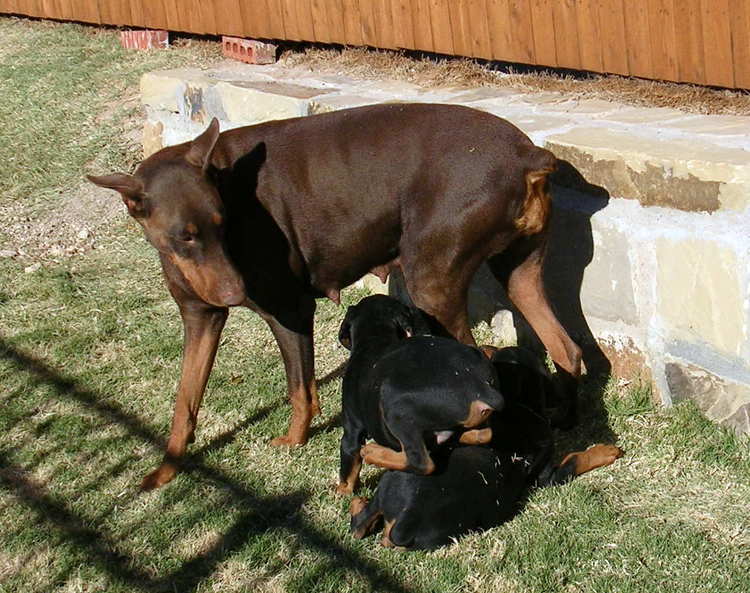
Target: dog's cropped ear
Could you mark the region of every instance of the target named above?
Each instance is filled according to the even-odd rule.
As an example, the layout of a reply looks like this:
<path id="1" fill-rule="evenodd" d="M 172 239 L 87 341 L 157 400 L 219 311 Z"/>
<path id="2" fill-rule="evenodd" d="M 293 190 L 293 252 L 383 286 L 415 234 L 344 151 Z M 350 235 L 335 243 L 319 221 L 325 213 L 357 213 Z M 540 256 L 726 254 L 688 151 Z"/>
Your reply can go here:
<path id="1" fill-rule="evenodd" d="M 143 196 L 143 184 L 139 179 L 131 175 L 120 173 L 115 173 L 108 175 L 98 176 L 86 175 L 87 179 L 98 186 L 114 190 L 119 192 L 131 216 L 136 217 L 142 217 L 147 214 L 146 205 Z"/>
<path id="2" fill-rule="evenodd" d="M 351 350 L 352 345 L 351 338 L 351 328 L 350 313 L 354 306 L 350 306 L 347 310 L 347 312 L 341 325 L 339 330 L 338 339 L 342 346 L 344 346 L 347 350 Z"/>
<path id="3" fill-rule="evenodd" d="M 184 158 L 192 165 L 199 167 L 204 171 L 208 168 L 214 148 L 219 137 L 219 124 L 218 119 L 214 117 L 206 130 L 191 142 L 190 147 Z"/>

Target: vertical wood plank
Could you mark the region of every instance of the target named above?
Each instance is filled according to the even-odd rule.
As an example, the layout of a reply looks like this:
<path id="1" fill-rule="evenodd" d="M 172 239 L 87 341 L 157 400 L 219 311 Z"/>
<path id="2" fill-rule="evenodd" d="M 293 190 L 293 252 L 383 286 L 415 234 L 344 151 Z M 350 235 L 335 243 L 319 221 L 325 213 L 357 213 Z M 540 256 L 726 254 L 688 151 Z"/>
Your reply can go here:
<path id="1" fill-rule="evenodd" d="M 316 41 L 313 23 L 312 8 L 311 4 L 312 0 L 296 0 L 294 4 L 297 12 L 297 23 L 300 37 L 304 41 Z"/>
<path id="2" fill-rule="evenodd" d="M 629 74 L 625 32 L 625 20 L 624 9 L 622 0 L 597 0 L 597 5 L 602 43 L 602 59 L 605 72 L 615 73 L 625 75 Z"/>
<path id="3" fill-rule="evenodd" d="M 705 84 L 730 87 L 734 84 L 731 30 L 729 19 L 729 0 L 702 0 L 701 4 L 703 21 L 703 32 L 705 64 Z M 733 3 L 740 0 L 732 0 Z"/>
<path id="4" fill-rule="evenodd" d="M 552 66 L 558 65 L 554 20 L 553 13 L 553 4 L 554 0 L 530 0 L 531 17 L 532 23 L 535 61 L 538 65 Z"/>
<path id="5" fill-rule="evenodd" d="M 485 0 L 467 0 L 464 2 L 465 10 L 465 17 L 468 21 L 469 26 L 470 46 L 471 56 L 487 59 L 492 59 L 492 51 L 489 28 L 489 22 L 486 3 Z"/>
<path id="6" fill-rule="evenodd" d="M 72 7 L 71 0 L 58 0 L 59 13 L 59 17 L 64 20 L 74 20 L 74 15 Z"/>
<path id="7" fill-rule="evenodd" d="M 467 0 L 450 0 L 448 4 L 452 34 L 453 52 L 455 55 L 466 56 L 471 56 L 472 54 L 469 25 L 469 21 L 467 13 Z"/>
<path id="8" fill-rule="evenodd" d="M 486 8 L 490 25 L 489 32 L 493 59 L 525 63 L 536 63 L 534 44 L 534 32 L 532 22 L 531 6 L 527 0 L 487 0 Z"/>
<path id="9" fill-rule="evenodd" d="M 240 25 L 240 32 L 236 34 L 239 37 L 257 37 L 263 39 L 269 39 L 273 38 L 266 0 L 261 0 L 251 3 L 238 0 L 239 17 Z M 218 21 L 215 26 L 221 26 Z"/>
<path id="10" fill-rule="evenodd" d="M 281 0 L 266 0 L 264 5 L 263 0 L 259 0 L 258 12 L 256 12 L 253 4 L 249 13 L 251 16 L 251 21 L 243 17 L 244 23 L 253 27 L 258 26 L 263 27 L 262 23 L 266 22 L 268 26 L 267 37 L 271 39 L 290 39 L 286 35 Z M 253 19 L 260 19 L 261 24 L 257 25 Z M 266 21 L 261 20 L 264 14 L 265 14 Z M 245 6 L 246 2 L 243 1 L 241 5 Z M 264 7 L 266 12 L 263 13 Z"/>
<path id="11" fill-rule="evenodd" d="M 391 0 L 394 25 L 394 44 L 399 48 L 416 49 L 413 30 L 412 9 L 410 0 Z"/>
<path id="12" fill-rule="evenodd" d="M 450 13 L 448 5 L 449 0 L 430 0 L 430 19 L 432 23 L 433 44 L 435 52 L 445 54 L 453 54 L 453 49 L 452 29 L 451 26 Z"/>
<path id="13" fill-rule="evenodd" d="M 362 21 L 360 13 L 359 4 L 359 0 L 342 0 L 343 18 L 344 22 L 346 43 L 350 45 L 363 45 Z"/>
<path id="14" fill-rule="evenodd" d="M 216 31 L 218 35 L 243 36 L 244 25 L 240 0 L 216 0 L 212 3 L 213 7 L 214 20 L 216 24 Z M 251 3 L 254 5 L 258 4 L 265 5 L 264 1 Z M 148 4 L 158 4 L 158 2 L 152 2 Z"/>
<path id="15" fill-rule="evenodd" d="M 649 16 L 649 1 L 632 2 L 627 4 L 627 9 L 624 14 L 627 58 L 628 70 L 630 75 L 648 78 L 653 75 L 652 60 L 652 53 L 650 41 Z M 608 43 L 603 39 L 603 43 Z"/>
<path id="16" fill-rule="evenodd" d="M 328 0 L 327 5 L 327 12 L 328 26 L 331 37 L 331 42 L 335 43 L 344 44 L 346 43 L 345 27 L 344 22 L 342 0 Z"/>
<path id="17" fill-rule="evenodd" d="M 71 2 L 75 20 L 77 20 L 88 23 L 100 23 L 98 4 L 96 1 L 86 0 L 73 0 Z"/>
<path id="18" fill-rule="evenodd" d="M 181 31 L 182 29 L 180 25 L 179 16 L 177 9 L 177 0 L 162 0 L 166 23 L 166 28 L 171 31 Z"/>
<path id="19" fill-rule="evenodd" d="M 99 11 L 102 23 L 113 25 L 126 26 L 130 24 L 130 7 L 128 1 L 118 2 L 113 2 L 110 0 L 99 0 Z M 45 4 L 47 0 L 43 0 Z"/>
<path id="20" fill-rule="evenodd" d="M 327 4 L 329 4 L 329 0 L 311 0 L 311 8 L 312 22 L 315 40 L 319 42 L 330 43 L 332 40 L 331 32 L 329 28 L 328 11 Z"/>
<path id="21" fill-rule="evenodd" d="M 432 20 L 431 22 L 429 0 L 411 0 L 412 6 L 412 10 L 414 38 L 416 49 L 430 52 L 435 51 L 435 47 L 433 39 Z"/>
<path id="22" fill-rule="evenodd" d="M 676 59 L 679 81 L 703 84 L 705 80 L 704 44 L 701 17 L 701 0 L 680 0 L 679 7 L 677 4 L 674 15 L 675 23 Z"/>
<path id="23" fill-rule="evenodd" d="M 59 18 L 59 8 L 55 0 L 42 0 L 42 8 L 43 14 L 45 18 L 52 18 L 54 19 Z"/>
<path id="24" fill-rule="evenodd" d="M 577 17 L 576 0 L 556 0 L 553 4 L 553 11 L 555 38 L 555 48 L 558 66 L 567 68 L 576 69 L 580 69 L 580 57 L 577 22 Z"/>
<path id="25" fill-rule="evenodd" d="M 146 28 L 150 27 L 145 20 L 144 9 L 143 5 L 146 1 L 142 0 L 130 0 L 130 10 L 131 20 L 129 24 L 135 27 Z"/>
<path id="26" fill-rule="evenodd" d="M 286 39 L 294 41 L 301 41 L 301 35 L 297 19 L 296 0 L 280 0 L 282 17 L 284 25 L 285 37 Z"/>
<path id="27" fill-rule="evenodd" d="M 578 0 L 577 15 L 577 23 L 580 63 L 580 67 L 585 70 L 601 72 L 603 68 L 602 51 L 602 44 L 608 41 L 603 39 L 600 33 L 597 4 L 592 0 Z"/>
<path id="28" fill-rule="evenodd" d="M 730 18 L 732 25 L 733 59 L 733 64 L 735 85 L 739 88 L 750 89 L 750 0 L 739 0 L 730 4 Z"/>
<path id="29" fill-rule="evenodd" d="M 390 0 L 370 0 L 373 7 L 373 13 L 377 43 L 378 47 L 390 49 L 396 48 L 393 17 Z"/>
<path id="30" fill-rule="evenodd" d="M 363 44 L 368 46 L 377 47 L 377 35 L 375 22 L 374 9 L 372 0 L 359 0 L 359 8 L 360 24 L 362 35 Z"/>
<path id="31" fill-rule="evenodd" d="M 653 75 L 658 78 L 673 81 L 678 79 L 677 65 L 675 60 L 676 50 L 676 44 L 674 22 L 674 5 L 673 0 L 650 0 L 649 7 L 649 27 L 651 42 Z"/>

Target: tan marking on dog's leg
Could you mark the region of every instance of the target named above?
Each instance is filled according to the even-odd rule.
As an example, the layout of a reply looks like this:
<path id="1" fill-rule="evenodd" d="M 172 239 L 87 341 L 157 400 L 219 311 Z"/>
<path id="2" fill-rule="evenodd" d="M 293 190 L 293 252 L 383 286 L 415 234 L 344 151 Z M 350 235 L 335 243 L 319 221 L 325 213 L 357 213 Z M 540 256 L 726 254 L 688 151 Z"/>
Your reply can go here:
<path id="1" fill-rule="evenodd" d="M 193 439 L 198 414 L 210 372 L 212 368 L 220 337 L 227 315 L 226 309 L 198 314 L 183 312 L 184 340 L 182 372 L 175 404 L 171 430 L 164 459 L 161 465 L 142 480 L 141 488 L 145 490 L 155 489 L 171 481 L 179 470 L 179 462 L 186 452 L 188 442 Z"/>
<path id="2" fill-rule="evenodd" d="M 574 452 L 565 456 L 560 465 L 561 467 L 573 458 L 575 467 L 575 475 L 578 476 L 598 468 L 610 465 L 617 459 L 623 456 L 624 452 L 620 448 L 613 445 L 595 444 L 585 451 L 581 452 Z"/>

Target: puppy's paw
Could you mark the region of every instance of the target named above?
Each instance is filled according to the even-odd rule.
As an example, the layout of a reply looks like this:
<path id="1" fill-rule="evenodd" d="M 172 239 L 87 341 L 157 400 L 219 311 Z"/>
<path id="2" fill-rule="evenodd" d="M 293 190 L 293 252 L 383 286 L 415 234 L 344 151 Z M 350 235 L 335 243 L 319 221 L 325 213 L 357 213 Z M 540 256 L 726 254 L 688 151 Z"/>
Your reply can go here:
<path id="1" fill-rule="evenodd" d="M 596 467 L 601 467 L 612 464 L 615 461 L 624 455 L 624 451 L 615 445 L 595 444 L 588 449 L 586 453 L 591 456 L 593 462 Z"/>

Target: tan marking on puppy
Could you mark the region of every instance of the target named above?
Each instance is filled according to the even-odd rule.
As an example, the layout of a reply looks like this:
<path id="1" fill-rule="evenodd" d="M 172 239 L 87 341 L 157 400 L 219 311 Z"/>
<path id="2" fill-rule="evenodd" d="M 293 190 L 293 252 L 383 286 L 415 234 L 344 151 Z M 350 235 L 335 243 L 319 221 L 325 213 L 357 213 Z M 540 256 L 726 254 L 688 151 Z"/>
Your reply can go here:
<path id="1" fill-rule="evenodd" d="M 580 475 L 598 468 L 610 465 L 617 459 L 623 456 L 624 452 L 618 447 L 613 445 L 596 444 L 582 452 L 573 452 L 565 456 L 560 465 L 561 466 L 565 465 L 571 458 L 574 459 L 576 476 Z"/>
<path id="2" fill-rule="evenodd" d="M 186 232 L 192 235 L 194 235 L 198 233 L 198 229 L 196 225 L 194 223 L 190 222 L 186 224 L 185 230 Z"/>
<path id="3" fill-rule="evenodd" d="M 354 497 L 350 504 L 349 512 L 351 516 L 359 514 L 367 505 L 370 501 L 365 497 Z"/>
<path id="4" fill-rule="evenodd" d="M 214 212 L 211 217 L 212 222 L 216 225 L 219 226 L 223 223 L 223 219 L 221 215 L 219 213 L 215 212 Z"/>
<path id="5" fill-rule="evenodd" d="M 470 445 L 481 445 L 488 444 L 492 439 L 492 429 L 489 427 L 479 429 L 472 429 L 462 433 L 459 439 L 459 443 Z"/>
<path id="6" fill-rule="evenodd" d="M 498 348 L 491 345 L 480 345 L 482 346 L 478 346 L 478 347 L 485 355 L 488 359 L 491 359 L 494 353 L 498 351 Z"/>
<path id="7" fill-rule="evenodd" d="M 358 455 L 353 462 L 351 472 L 347 477 L 346 481 L 340 483 L 336 486 L 335 491 L 337 495 L 350 495 L 359 487 L 359 476 L 362 464 L 362 459 L 360 455 Z"/>
<path id="8" fill-rule="evenodd" d="M 461 424 L 467 428 L 474 428 L 484 423 L 487 419 L 494 409 L 486 403 L 480 400 L 474 400 L 470 405 L 468 417 Z"/>

